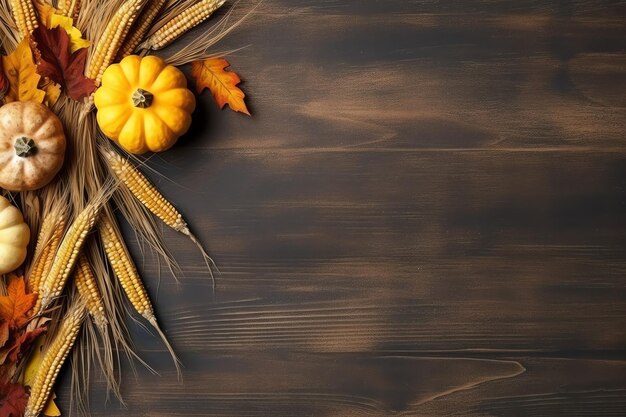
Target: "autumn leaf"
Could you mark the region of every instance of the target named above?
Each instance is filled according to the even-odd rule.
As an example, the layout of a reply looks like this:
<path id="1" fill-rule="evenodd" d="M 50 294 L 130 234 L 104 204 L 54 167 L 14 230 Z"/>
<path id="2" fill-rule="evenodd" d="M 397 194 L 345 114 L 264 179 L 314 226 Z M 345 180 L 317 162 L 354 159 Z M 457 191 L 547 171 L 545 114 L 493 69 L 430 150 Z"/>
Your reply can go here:
<path id="1" fill-rule="evenodd" d="M 36 303 L 37 295 L 36 293 L 27 294 L 25 282 L 23 277 L 17 277 L 15 276 L 10 278 L 7 290 L 8 295 L 4 296 L 0 296 L 0 319 L 11 329 L 22 328 L 30 319 L 28 313 Z"/>
<path id="2" fill-rule="evenodd" d="M 69 17 L 61 15 L 55 14 L 50 15 L 50 23 L 46 26 L 50 28 L 62 27 L 68 35 L 70 39 L 70 52 L 73 53 L 79 49 L 86 48 L 90 46 L 90 42 L 82 37 L 80 30 L 73 26 L 73 19 Z"/>
<path id="3" fill-rule="evenodd" d="M 41 77 L 37 72 L 33 59 L 32 52 L 27 38 L 20 42 L 15 51 L 8 55 L 2 57 L 3 68 L 3 72 L 9 83 L 9 88 L 5 98 L 7 102 L 16 101 L 30 101 L 43 102 L 45 96 L 45 92 L 37 88 Z"/>
<path id="4" fill-rule="evenodd" d="M 220 58 L 210 58 L 202 61 L 197 61 L 192 63 L 192 69 L 191 73 L 196 82 L 196 89 L 199 95 L 205 88 L 210 90 L 219 107 L 223 108 L 226 103 L 231 109 L 235 111 L 250 115 L 244 100 L 245 94 L 237 86 L 241 81 L 239 76 L 234 72 L 224 70 L 230 65 L 227 60 Z"/>
<path id="5" fill-rule="evenodd" d="M 45 333 L 46 329 L 41 327 L 28 332 L 24 332 L 16 338 L 11 347 L 7 349 L 6 354 L 4 358 L 0 358 L 0 363 L 4 363 L 8 359 L 9 362 L 13 363 L 17 363 L 28 351 L 37 337 L 44 333 Z"/>
<path id="6" fill-rule="evenodd" d="M 26 363 L 23 376 L 23 381 L 24 385 L 28 386 L 32 386 L 37 374 L 37 372 L 40 367 L 43 360 L 43 346 L 45 341 L 45 337 L 39 337 L 35 342 L 34 346 L 31 353 Z"/>
<path id="7" fill-rule="evenodd" d="M 28 394 L 25 387 L 20 384 L 4 383 L 0 383 L 0 416 L 7 417 L 21 417 L 25 411 L 28 399 Z"/>
<path id="8" fill-rule="evenodd" d="M 45 92 L 44 104 L 45 104 L 49 107 L 53 106 L 56 102 L 60 96 L 61 92 L 61 86 L 47 78 L 43 78 L 40 83 L 39 88 Z"/>
<path id="9" fill-rule="evenodd" d="M 49 417 L 59 417 L 62 415 L 60 410 L 56 404 L 55 402 L 56 396 L 56 395 L 53 391 L 50 395 L 48 400 L 42 412 L 43 415 Z"/>
<path id="10" fill-rule="evenodd" d="M 40 25 L 33 33 L 33 39 L 36 45 L 37 68 L 40 74 L 49 78 L 53 81 L 61 85 L 62 87 L 71 98 L 78 101 L 89 95 L 95 90 L 96 86 L 94 81 L 84 76 L 85 64 L 87 53 L 87 49 L 83 48 L 72 53 L 70 49 L 70 38 L 64 29 L 60 27 L 49 29 Z"/>

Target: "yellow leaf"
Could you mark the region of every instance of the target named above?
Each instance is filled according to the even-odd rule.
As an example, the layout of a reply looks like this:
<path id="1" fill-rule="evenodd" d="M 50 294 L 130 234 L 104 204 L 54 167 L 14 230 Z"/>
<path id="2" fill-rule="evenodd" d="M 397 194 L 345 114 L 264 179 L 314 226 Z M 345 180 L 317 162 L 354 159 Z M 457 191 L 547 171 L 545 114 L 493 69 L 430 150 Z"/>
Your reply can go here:
<path id="1" fill-rule="evenodd" d="M 44 416 L 53 417 L 57 417 L 61 416 L 61 412 L 55 402 L 56 396 L 53 391 L 50 396 L 42 413 Z"/>
<path id="2" fill-rule="evenodd" d="M 50 24 L 48 27 L 52 29 L 59 26 L 63 28 L 69 36 L 70 40 L 70 48 L 72 54 L 77 50 L 88 47 L 91 43 L 83 38 L 82 39 L 82 34 L 79 29 L 73 26 L 73 20 L 72 18 L 56 14 L 52 14 L 50 20 Z"/>
<path id="3" fill-rule="evenodd" d="M 61 86 L 58 84 L 47 78 L 44 78 L 44 82 L 40 86 L 41 89 L 45 91 L 45 96 L 44 101 L 47 106 L 50 107 L 54 105 L 60 96 L 61 92 Z"/>
<path id="4" fill-rule="evenodd" d="M 245 94 L 237 86 L 241 81 L 238 75 L 234 72 L 224 70 L 230 65 L 224 58 L 211 58 L 201 61 L 193 62 L 191 74 L 195 78 L 197 92 L 201 93 L 206 87 L 212 92 L 213 96 L 220 108 L 223 108 L 227 103 L 232 110 L 250 115 L 244 100 Z"/>
<path id="5" fill-rule="evenodd" d="M 42 103 L 45 96 L 45 92 L 37 88 L 39 82 L 41 77 L 37 73 L 28 39 L 26 38 L 21 41 L 16 50 L 7 56 L 2 56 L 3 64 L 3 70 L 9 82 L 9 90 L 5 97 L 6 102 L 17 101 L 34 101 Z"/>
<path id="6" fill-rule="evenodd" d="M 31 354 L 26 364 L 25 371 L 24 369 L 23 385 L 31 387 L 43 359 L 42 351 L 45 337 L 46 336 L 42 335 L 34 342 Z"/>
<path id="7" fill-rule="evenodd" d="M 34 344 L 32 351 L 25 368 L 24 374 L 23 385 L 27 386 L 31 386 L 35 379 L 37 372 L 40 367 L 43 360 L 43 354 L 42 352 L 45 336 L 40 336 Z M 57 396 L 52 392 L 44 408 L 43 415 L 51 417 L 57 417 L 62 415 L 54 400 Z"/>

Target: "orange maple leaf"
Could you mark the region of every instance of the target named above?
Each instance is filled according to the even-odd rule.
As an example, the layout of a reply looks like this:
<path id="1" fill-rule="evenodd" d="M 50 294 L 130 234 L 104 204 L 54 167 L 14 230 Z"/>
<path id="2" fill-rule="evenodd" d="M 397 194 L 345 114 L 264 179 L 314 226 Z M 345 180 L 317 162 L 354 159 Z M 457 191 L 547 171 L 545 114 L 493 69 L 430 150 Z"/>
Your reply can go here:
<path id="1" fill-rule="evenodd" d="M 195 78 L 197 92 L 201 93 L 205 88 L 209 89 L 220 108 L 223 108 L 226 103 L 231 109 L 235 111 L 250 115 L 244 100 L 245 94 L 237 86 L 241 81 L 238 75 L 234 72 L 224 70 L 231 65 L 226 59 L 220 58 L 211 58 L 201 61 L 196 61 L 192 63 L 191 75 Z"/>
<path id="2" fill-rule="evenodd" d="M 10 280 L 7 291 L 8 295 L 4 296 L 0 296 L 0 318 L 3 322 L 0 331 L 3 334 L 6 328 L 6 333 L 10 329 L 20 328 L 27 324 L 30 319 L 28 312 L 32 309 L 36 302 L 37 297 L 36 293 L 27 294 L 25 282 L 23 277 L 19 277 L 13 276 Z"/>

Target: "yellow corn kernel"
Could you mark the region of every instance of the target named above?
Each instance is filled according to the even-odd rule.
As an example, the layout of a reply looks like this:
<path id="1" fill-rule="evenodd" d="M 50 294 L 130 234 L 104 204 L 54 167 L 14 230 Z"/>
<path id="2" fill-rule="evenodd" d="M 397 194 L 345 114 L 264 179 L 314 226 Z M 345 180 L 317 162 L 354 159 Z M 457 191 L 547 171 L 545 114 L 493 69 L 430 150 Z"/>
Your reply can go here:
<path id="1" fill-rule="evenodd" d="M 166 0 L 149 0 L 141 14 L 133 26 L 128 36 L 117 55 L 117 60 L 120 60 L 129 55 L 132 54 L 144 38 L 155 18 L 166 3 Z"/>
<path id="2" fill-rule="evenodd" d="M 201 0 L 185 10 L 164 25 L 151 35 L 141 46 L 143 48 L 156 50 L 165 47 L 192 28 L 206 20 L 220 7 L 225 3 L 225 0 Z"/>
<path id="3" fill-rule="evenodd" d="M 102 206 L 102 202 L 88 205 L 76 218 L 69 228 L 62 240 L 48 274 L 42 282 L 39 300 L 42 302 L 35 311 L 38 313 L 49 305 L 51 301 L 60 295 L 70 274 L 72 271 L 79 254 L 88 234 L 95 224 Z"/>
<path id="4" fill-rule="evenodd" d="M 57 8 L 58 8 L 60 14 L 71 18 L 76 19 L 80 10 L 81 4 L 81 0 L 59 0 Z"/>
<path id="5" fill-rule="evenodd" d="M 119 155 L 113 152 L 107 152 L 106 156 L 110 167 L 119 179 L 146 208 L 170 227 L 179 232 L 189 235 L 189 229 L 181 214 L 150 182 L 145 176 L 126 159 Z"/>
<path id="6" fill-rule="evenodd" d="M 126 0 L 109 21 L 102 35 L 98 41 L 92 54 L 85 73 L 87 77 L 95 80 L 97 85 L 99 85 L 103 74 L 106 68 L 112 63 L 124 41 L 130 29 L 147 0 Z"/>
<path id="7" fill-rule="evenodd" d="M 64 217 L 47 216 L 43 221 L 38 238 L 34 254 L 34 262 L 30 270 L 28 278 L 28 284 L 31 291 L 36 292 L 40 292 L 40 286 L 43 278 L 47 276 L 49 272 L 56 253 L 64 233 L 66 224 Z"/>
<path id="8" fill-rule="evenodd" d="M 85 301 L 87 310 L 98 327 L 103 331 L 107 325 L 103 300 L 93 271 L 86 256 L 81 252 L 79 255 L 74 273 L 74 280 L 78 292 Z"/>
<path id="9" fill-rule="evenodd" d="M 140 278 L 134 263 L 120 235 L 120 231 L 111 218 L 104 216 L 98 224 L 102 243 L 108 260 L 114 273 L 128 298 L 131 304 L 137 312 L 149 321 L 154 320 L 154 312 L 153 307 L 146 290 Z"/>
<path id="10" fill-rule="evenodd" d="M 29 36 L 32 32 L 32 31 L 38 27 L 38 21 L 34 6 L 31 0 L 11 0 L 10 3 L 12 14 L 20 34 L 22 38 Z"/>
<path id="11" fill-rule="evenodd" d="M 24 416 L 27 417 L 36 417 L 40 414 L 50 395 L 53 386 L 60 370 L 77 338 L 86 310 L 84 304 L 80 303 L 73 306 L 63 319 L 62 323 L 52 342 L 44 354 L 41 365 L 38 370 L 33 381 Z"/>

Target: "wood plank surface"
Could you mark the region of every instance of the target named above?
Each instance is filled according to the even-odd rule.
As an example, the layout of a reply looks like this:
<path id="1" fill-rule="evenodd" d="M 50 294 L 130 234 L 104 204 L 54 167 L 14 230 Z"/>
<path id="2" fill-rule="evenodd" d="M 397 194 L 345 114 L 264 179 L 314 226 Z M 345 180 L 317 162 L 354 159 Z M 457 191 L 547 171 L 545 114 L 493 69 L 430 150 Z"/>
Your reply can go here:
<path id="1" fill-rule="evenodd" d="M 184 363 L 184 381 L 178 383 L 169 357 L 158 338 L 133 324 L 139 353 L 162 374 L 158 377 L 139 367 L 137 377 L 124 365 L 122 386 L 127 408 L 106 400 L 104 383 L 95 375 L 91 407 L 94 416 L 320 416 L 626 416 L 626 2 L 570 0 L 385 0 L 265 0 L 245 24 L 215 47 L 216 52 L 249 46 L 228 58 L 243 77 L 254 118 L 218 111 L 206 94 L 199 104 L 192 130 L 173 150 L 152 159 L 150 165 L 172 181 L 153 176 L 165 194 L 178 204 L 222 270 L 214 293 L 197 249 L 185 239 L 164 230 L 185 274 L 177 284 L 149 254 L 140 264 L 163 326 Z M 58 392 L 65 411 L 69 410 L 69 381 L 65 377 Z M 251 9 L 255 1 L 241 1 L 236 15 Z M 188 39 L 210 28 L 210 23 L 196 29 Z"/>

